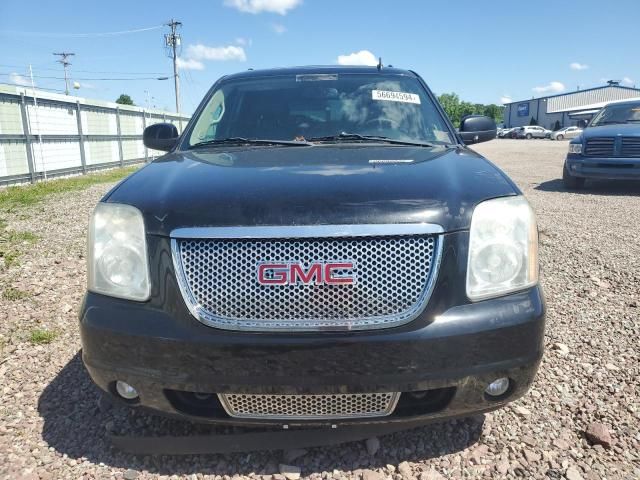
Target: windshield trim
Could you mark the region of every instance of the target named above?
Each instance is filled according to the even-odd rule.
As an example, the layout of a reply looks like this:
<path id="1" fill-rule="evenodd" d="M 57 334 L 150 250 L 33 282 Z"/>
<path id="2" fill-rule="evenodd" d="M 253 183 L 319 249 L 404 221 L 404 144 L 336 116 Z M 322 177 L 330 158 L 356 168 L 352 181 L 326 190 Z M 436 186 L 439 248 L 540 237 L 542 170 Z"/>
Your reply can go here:
<path id="1" fill-rule="evenodd" d="M 625 120 L 624 122 L 620 121 L 601 123 L 595 124 L 594 122 L 599 118 L 604 116 L 604 112 L 608 109 L 613 109 L 617 107 L 640 108 L 640 102 L 621 102 L 617 103 L 613 103 L 605 106 L 600 110 L 596 113 L 587 126 L 590 127 L 596 127 L 608 125 L 620 124 L 635 123 L 639 120 Z"/>
<path id="2" fill-rule="evenodd" d="M 195 127 L 196 122 L 217 90 L 227 83 L 249 81 L 254 81 L 261 78 L 269 78 L 288 77 L 292 75 L 308 73 L 303 66 L 297 72 L 293 69 L 272 74 L 259 74 L 243 77 L 236 74 L 227 75 L 220 78 L 213 84 L 192 115 L 188 123 L 181 134 L 174 150 L 183 152 L 189 150 L 189 139 Z M 395 70 L 387 72 L 383 69 L 374 74 L 384 77 L 396 77 L 415 78 L 423 90 L 427 98 L 432 102 L 434 109 L 438 114 L 452 141 L 442 143 L 447 146 L 465 146 L 453 124 L 435 96 L 422 77 L 412 70 L 402 71 Z M 325 71 L 319 70 L 316 74 L 327 73 L 352 76 L 373 75 L 371 71 L 355 72 L 349 69 L 333 68 L 329 67 Z"/>

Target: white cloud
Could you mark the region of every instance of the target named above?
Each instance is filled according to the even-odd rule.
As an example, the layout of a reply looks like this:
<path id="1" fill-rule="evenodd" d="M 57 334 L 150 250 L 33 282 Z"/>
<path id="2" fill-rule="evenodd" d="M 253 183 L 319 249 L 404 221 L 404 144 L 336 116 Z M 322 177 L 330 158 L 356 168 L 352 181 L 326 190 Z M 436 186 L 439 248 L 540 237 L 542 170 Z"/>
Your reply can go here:
<path id="1" fill-rule="evenodd" d="M 504 104 L 511 103 L 512 101 L 512 97 L 508 95 L 504 95 L 500 97 L 500 104 Z"/>
<path id="2" fill-rule="evenodd" d="M 282 24 L 278 23 L 274 23 L 270 25 L 272 29 L 275 33 L 280 35 L 285 33 L 287 30 L 287 28 Z"/>
<path id="3" fill-rule="evenodd" d="M 190 58 L 185 59 L 178 57 L 176 61 L 178 69 L 183 70 L 204 70 L 204 65 L 201 61 Z"/>
<path id="4" fill-rule="evenodd" d="M 537 93 L 559 93 L 565 91 L 565 85 L 557 81 L 553 81 L 548 84 L 544 86 L 538 86 L 533 88 L 532 90 Z"/>
<path id="5" fill-rule="evenodd" d="M 192 44 L 187 47 L 185 56 L 186 58 L 201 61 L 201 60 L 224 61 L 233 60 L 242 61 L 246 61 L 246 55 L 243 47 L 234 45 L 216 47 L 212 47 L 201 44 Z"/>
<path id="6" fill-rule="evenodd" d="M 235 39 L 235 43 L 242 46 L 251 46 L 252 44 L 252 39 L 250 38 L 238 37 Z"/>
<path id="7" fill-rule="evenodd" d="M 359 65 L 374 66 L 378 64 L 378 60 L 373 53 L 367 50 L 361 50 L 361 51 L 353 53 L 346 55 L 340 55 L 337 59 L 337 63 L 341 65 Z"/>
<path id="8" fill-rule="evenodd" d="M 574 62 L 569 65 L 570 69 L 575 70 L 585 70 L 589 68 L 589 66 L 585 64 L 582 64 L 578 62 Z"/>
<path id="9" fill-rule="evenodd" d="M 14 72 L 12 72 L 9 76 L 10 82 L 17 85 L 26 86 L 31 86 L 31 82 L 30 79 L 25 76 L 19 74 Z"/>
<path id="10" fill-rule="evenodd" d="M 276 13 L 282 15 L 286 15 L 288 11 L 294 9 L 302 3 L 302 0 L 224 0 L 224 5 L 246 13 L 257 14 L 263 12 Z"/>
<path id="11" fill-rule="evenodd" d="M 629 86 L 634 86 L 635 84 L 635 82 L 630 78 L 626 76 L 622 78 L 621 83 L 622 85 Z"/>

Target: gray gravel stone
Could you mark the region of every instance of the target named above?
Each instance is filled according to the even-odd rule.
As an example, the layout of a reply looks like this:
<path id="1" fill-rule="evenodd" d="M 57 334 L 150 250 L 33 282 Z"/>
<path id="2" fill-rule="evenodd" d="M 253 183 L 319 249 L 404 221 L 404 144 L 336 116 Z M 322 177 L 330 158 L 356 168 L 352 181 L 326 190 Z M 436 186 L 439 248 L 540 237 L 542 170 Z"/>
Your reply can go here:
<path id="1" fill-rule="evenodd" d="M 366 440 L 366 448 L 369 455 L 373 456 L 377 453 L 380 448 L 380 442 L 378 438 L 377 437 L 373 437 Z"/>
<path id="2" fill-rule="evenodd" d="M 281 474 L 288 480 L 296 480 L 300 478 L 301 474 L 301 469 L 297 466 L 281 464 L 279 466 L 280 475 Z"/>
<path id="3" fill-rule="evenodd" d="M 137 471 L 130 469 L 129 469 L 124 472 L 123 477 L 126 480 L 135 480 L 138 478 L 139 474 Z"/>
<path id="4" fill-rule="evenodd" d="M 580 472 L 576 468 L 572 467 L 569 467 L 565 473 L 565 476 L 567 480 L 583 480 L 583 477 Z"/>

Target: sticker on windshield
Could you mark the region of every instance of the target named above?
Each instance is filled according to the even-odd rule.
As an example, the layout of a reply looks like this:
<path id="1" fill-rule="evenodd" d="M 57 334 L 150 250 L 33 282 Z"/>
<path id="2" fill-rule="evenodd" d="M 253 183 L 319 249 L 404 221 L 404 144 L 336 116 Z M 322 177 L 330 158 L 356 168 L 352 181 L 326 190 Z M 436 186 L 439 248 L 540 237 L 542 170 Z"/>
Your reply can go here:
<path id="1" fill-rule="evenodd" d="M 418 95 L 410 93 L 389 91 L 372 90 L 372 99 L 380 101 L 392 101 L 397 102 L 419 104 L 421 103 L 420 98 Z"/>

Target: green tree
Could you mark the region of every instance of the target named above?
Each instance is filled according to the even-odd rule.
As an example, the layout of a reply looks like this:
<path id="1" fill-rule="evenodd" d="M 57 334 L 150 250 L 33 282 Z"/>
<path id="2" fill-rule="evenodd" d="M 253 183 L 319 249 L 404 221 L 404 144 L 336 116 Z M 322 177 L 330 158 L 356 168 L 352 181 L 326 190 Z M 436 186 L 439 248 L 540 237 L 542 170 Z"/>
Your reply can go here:
<path id="1" fill-rule="evenodd" d="M 485 105 L 482 114 L 494 119 L 496 123 L 500 123 L 503 121 L 504 113 L 504 106 L 499 106 L 495 104 L 488 104 L 490 105 Z"/>
<path id="2" fill-rule="evenodd" d="M 454 125 L 458 126 L 462 117 L 473 114 L 485 115 L 491 117 L 498 123 L 502 121 L 503 117 L 504 107 L 493 104 L 487 105 L 476 103 L 475 104 L 465 101 L 461 101 L 458 95 L 454 93 L 445 93 L 438 96 L 438 100 Z"/>
<path id="3" fill-rule="evenodd" d="M 559 120 L 556 120 L 555 124 L 554 125 L 553 130 L 556 131 L 561 129 L 561 126 Z"/>
<path id="4" fill-rule="evenodd" d="M 115 103 L 125 105 L 135 105 L 131 97 L 127 94 L 122 94 L 116 99 Z"/>
<path id="5" fill-rule="evenodd" d="M 537 121 L 536 120 L 532 115 L 529 125 L 533 126 L 537 125 Z"/>
<path id="6" fill-rule="evenodd" d="M 453 93 L 444 93 L 439 96 L 438 100 L 443 108 L 447 114 L 449 118 L 454 125 L 458 125 L 460 121 L 461 117 L 461 109 L 460 100 L 457 94 Z"/>

